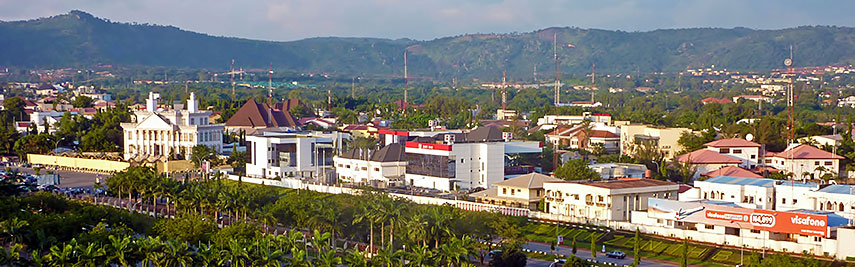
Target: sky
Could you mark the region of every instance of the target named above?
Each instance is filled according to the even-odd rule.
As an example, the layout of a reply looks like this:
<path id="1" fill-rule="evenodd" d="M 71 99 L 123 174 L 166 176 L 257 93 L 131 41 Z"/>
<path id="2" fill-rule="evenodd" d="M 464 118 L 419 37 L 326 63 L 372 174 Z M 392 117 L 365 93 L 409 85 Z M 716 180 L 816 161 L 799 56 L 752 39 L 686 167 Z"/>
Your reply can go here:
<path id="1" fill-rule="evenodd" d="M 855 1 L 800 0 L 609 0 L 380 0 L 105 0 L 0 0 L 0 21 L 24 20 L 63 14 L 73 10 L 81 10 L 112 21 L 145 23 L 174 26 L 187 30 L 214 35 L 276 41 L 287 41 L 315 37 L 351 37 L 406 38 L 425 40 L 471 33 L 497 33 L 528 32 L 549 27 L 573 27 L 631 31 L 702 27 L 745 27 L 757 29 L 776 29 L 807 25 L 855 26 L 855 17 L 850 14 L 855 8 Z"/>

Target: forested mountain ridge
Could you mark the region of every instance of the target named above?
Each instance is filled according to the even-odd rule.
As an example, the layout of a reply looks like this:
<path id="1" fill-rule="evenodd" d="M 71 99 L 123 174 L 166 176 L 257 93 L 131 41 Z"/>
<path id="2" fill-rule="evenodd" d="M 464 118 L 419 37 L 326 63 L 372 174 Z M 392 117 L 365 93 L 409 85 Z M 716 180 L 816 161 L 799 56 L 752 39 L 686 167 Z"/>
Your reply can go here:
<path id="1" fill-rule="evenodd" d="M 553 38 L 557 38 L 562 73 L 588 73 L 594 63 L 599 73 L 639 73 L 680 70 L 711 66 L 736 70 L 764 70 L 781 67 L 783 59 L 789 56 L 789 45 L 795 46 L 797 66 L 811 66 L 855 63 L 855 27 L 812 26 L 775 30 L 703 28 L 659 30 L 644 32 L 631 32 L 573 28 L 549 28 L 527 33 L 497 34 L 471 34 L 420 41 L 406 39 L 354 38 L 324 37 L 285 42 L 262 41 L 209 35 L 182 30 L 177 27 L 109 22 L 81 11 L 73 11 L 67 14 L 25 21 L 0 22 L 0 65 L 24 67 L 59 67 L 101 64 L 227 69 L 232 58 L 243 68 L 265 68 L 272 62 L 275 68 L 303 72 L 398 77 L 402 76 L 403 52 L 407 49 L 410 75 L 433 78 L 498 78 L 504 69 L 512 79 L 531 80 L 536 67 L 539 79 L 554 78 Z"/>

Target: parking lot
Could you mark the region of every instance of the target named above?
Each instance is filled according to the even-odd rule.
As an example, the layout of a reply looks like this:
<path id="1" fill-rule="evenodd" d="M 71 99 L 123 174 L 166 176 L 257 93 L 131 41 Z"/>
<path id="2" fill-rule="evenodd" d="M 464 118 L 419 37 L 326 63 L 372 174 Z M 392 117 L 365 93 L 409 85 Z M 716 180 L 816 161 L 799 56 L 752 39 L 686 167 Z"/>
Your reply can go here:
<path id="1" fill-rule="evenodd" d="M 98 178 L 100 178 L 101 183 L 104 184 L 104 178 L 109 177 L 109 175 L 91 173 L 68 171 L 59 170 L 53 172 L 59 174 L 60 178 L 60 184 L 56 186 L 61 188 L 84 187 L 91 188 L 95 183 Z M 18 167 L 13 167 L 13 169 L 16 169 L 22 173 L 33 174 L 35 173 L 32 168 Z M 44 174 L 47 170 L 43 168 L 40 173 Z"/>

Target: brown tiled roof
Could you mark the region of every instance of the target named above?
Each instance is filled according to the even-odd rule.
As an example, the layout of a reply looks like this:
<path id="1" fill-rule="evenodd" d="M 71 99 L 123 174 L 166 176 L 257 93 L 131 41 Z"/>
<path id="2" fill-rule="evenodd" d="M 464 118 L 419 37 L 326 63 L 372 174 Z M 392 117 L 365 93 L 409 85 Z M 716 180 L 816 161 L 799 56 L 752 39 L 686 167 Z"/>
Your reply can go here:
<path id="1" fill-rule="evenodd" d="M 620 136 L 614 133 L 608 131 L 602 130 L 594 130 L 590 131 L 591 136 L 589 137 L 596 138 L 619 138 Z"/>
<path id="2" fill-rule="evenodd" d="M 762 176 L 740 167 L 734 166 L 728 166 L 712 171 L 702 174 L 702 176 L 710 177 L 725 176 L 737 177 L 750 178 L 764 178 Z"/>
<path id="3" fill-rule="evenodd" d="M 302 105 L 304 104 L 298 99 L 288 99 L 284 101 L 279 103 L 274 104 L 274 109 L 277 109 L 290 112 L 291 108 Z"/>
<path id="4" fill-rule="evenodd" d="M 512 187 L 534 189 L 539 188 L 543 188 L 543 182 L 552 182 L 563 181 L 563 180 L 545 175 L 537 173 L 529 173 L 496 183 L 495 185 L 500 186 L 507 186 Z"/>
<path id="5" fill-rule="evenodd" d="M 795 147 L 792 147 L 784 151 L 775 154 L 774 157 L 788 159 L 792 157 L 794 159 L 844 159 L 844 157 L 825 151 L 809 145 L 802 144 Z"/>
<path id="6" fill-rule="evenodd" d="M 254 99 L 250 99 L 233 115 L 229 119 L 226 123 L 226 126 L 237 127 L 267 128 L 270 127 L 295 127 L 299 125 L 287 110 L 274 109 L 265 104 L 259 104 Z"/>
<path id="7" fill-rule="evenodd" d="M 687 162 L 695 164 L 713 164 L 720 163 L 728 164 L 733 163 L 738 164 L 743 162 L 738 159 L 732 158 L 728 156 L 723 155 L 717 152 L 706 149 L 700 149 L 695 151 L 685 154 L 678 156 L 676 159 L 681 162 Z"/>

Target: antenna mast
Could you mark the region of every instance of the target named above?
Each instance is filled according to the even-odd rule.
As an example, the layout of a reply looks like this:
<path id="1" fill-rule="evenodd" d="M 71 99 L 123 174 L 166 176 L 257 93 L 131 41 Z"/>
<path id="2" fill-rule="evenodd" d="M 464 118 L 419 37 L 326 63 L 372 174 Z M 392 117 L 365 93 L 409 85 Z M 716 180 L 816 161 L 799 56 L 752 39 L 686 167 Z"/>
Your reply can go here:
<path id="1" fill-rule="evenodd" d="M 506 71 L 503 70 L 502 87 L 502 110 L 505 110 L 506 108 L 507 95 L 506 92 Z"/>
<path id="2" fill-rule="evenodd" d="M 236 97 L 235 90 L 235 82 L 234 73 L 235 75 L 234 68 L 234 64 L 235 60 L 233 59 L 232 58 L 231 65 L 231 70 L 230 72 L 231 76 L 232 94 L 234 100 L 235 95 Z"/>
<path id="3" fill-rule="evenodd" d="M 405 49 L 404 54 L 404 77 L 403 75 L 404 83 L 404 101 L 405 103 L 408 102 L 408 79 L 407 60 L 407 53 Z"/>
<path id="4" fill-rule="evenodd" d="M 561 87 L 560 82 L 560 59 L 557 54 L 557 33 L 554 33 L 553 44 L 554 55 L 556 75 L 555 86 L 555 102 L 554 104 L 557 108 L 560 104 L 560 91 Z"/>
<path id="5" fill-rule="evenodd" d="M 272 105 L 273 88 L 272 85 L 272 76 L 273 72 L 272 67 L 272 63 L 273 62 L 269 63 L 269 69 L 268 74 L 269 78 L 268 83 L 268 104 L 271 105 Z"/>
<path id="6" fill-rule="evenodd" d="M 595 63 L 592 63 L 592 67 L 591 86 L 591 99 L 592 105 L 594 101 L 594 97 L 595 79 Z"/>

